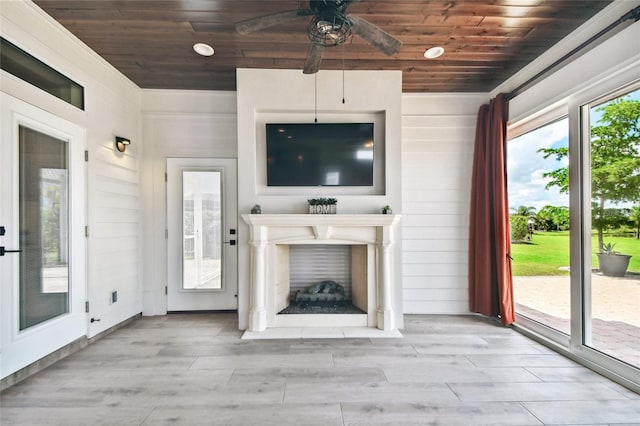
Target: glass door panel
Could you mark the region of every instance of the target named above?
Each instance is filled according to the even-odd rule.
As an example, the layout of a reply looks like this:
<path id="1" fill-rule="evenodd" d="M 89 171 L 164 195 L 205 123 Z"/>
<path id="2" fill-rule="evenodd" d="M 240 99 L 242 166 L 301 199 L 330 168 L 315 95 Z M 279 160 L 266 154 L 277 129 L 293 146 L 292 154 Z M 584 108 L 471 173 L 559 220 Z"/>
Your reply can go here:
<path id="1" fill-rule="evenodd" d="M 221 171 L 182 171 L 183 189 L 183 281 L 182 286 L 183 290 L 222 289 L 222 252 L 223 236 L 221 204 Z"/>
<path id="2" fill-rule="evenodd" d="M 85 308 L 86 295 L 85 180 L 85 129 L 3 92 L 0 107 L 0 215 L 3 228 L 0 244 L 6 251 L 0 258 L 0 348 L 0 377 L 4 378 L 87 334 L 88 324 Z"/>
<path id="3" fill-rule="evenodd" d="M 68 143 L 26 127 L 19 126 L 19 229 L 21 253 L 19 264 L 19 329 L 23 330 L 69 312 L 69 193 L 68 170 Z"/>
<path id="4" fill-rule="evenodd" d="M 232 159 L 192 158 L 167 158 L 167 312 L 210 310 L 237 310 L 237 184 L 236 161 Z"/>
<path id="5" fill-rule="evenodd" d="M 585 240 L 584 252 L 592 254 L 584 258 L 593 273 L 585 280 L 583 294 L 584 302 L 583 344 L 634 366 L 640 366 L 640 161 L 640 89 L 587 106 L 583 110 L 589 118 L 590 148 L 589 152 L 590 198 L 591 237 Z"/>
<path id="6" fill-rule="evenodd" d="M 536 322 L 568 335 L 570 331 L 570 266 L 569 245 L 570 240 L 569 217 L 568 147 L 568 118 L 563 118 L 511 139 L 507 144 L 508 190 L 512 246 L 514 295 L 517 315 Z"/>

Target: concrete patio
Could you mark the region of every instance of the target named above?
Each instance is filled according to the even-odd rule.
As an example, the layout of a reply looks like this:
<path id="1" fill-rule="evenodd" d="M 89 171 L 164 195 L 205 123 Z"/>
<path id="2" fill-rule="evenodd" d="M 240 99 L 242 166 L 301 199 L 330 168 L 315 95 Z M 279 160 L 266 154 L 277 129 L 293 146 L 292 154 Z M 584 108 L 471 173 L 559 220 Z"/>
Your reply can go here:
<path id="1" fill-rule="evenodd" d="M 592 276 L 592 347 L 635 366 L 640 366 L 640 275 L 630 274 L 624 277 L 607 277 L 595 272 Z M 548 276 L 514 277 L 514 289 L 517 312 L 527 317 L 568 334 L 570 330 L 570 290 L 569 275 L 565 276 Z"/>

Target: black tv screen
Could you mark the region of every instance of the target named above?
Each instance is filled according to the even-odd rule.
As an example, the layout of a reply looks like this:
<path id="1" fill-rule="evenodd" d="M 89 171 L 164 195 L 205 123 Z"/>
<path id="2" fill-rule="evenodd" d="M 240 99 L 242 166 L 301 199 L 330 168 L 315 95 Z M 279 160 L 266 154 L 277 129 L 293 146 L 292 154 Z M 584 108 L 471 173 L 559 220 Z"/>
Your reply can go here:
<path id="1" fill-rule="evenodd" d="M 373 186 L 374 162 L 374 144 L 373 123 L 298 123 L 288 124 L 268 123 L 266 130 L 267 186 Z"/>

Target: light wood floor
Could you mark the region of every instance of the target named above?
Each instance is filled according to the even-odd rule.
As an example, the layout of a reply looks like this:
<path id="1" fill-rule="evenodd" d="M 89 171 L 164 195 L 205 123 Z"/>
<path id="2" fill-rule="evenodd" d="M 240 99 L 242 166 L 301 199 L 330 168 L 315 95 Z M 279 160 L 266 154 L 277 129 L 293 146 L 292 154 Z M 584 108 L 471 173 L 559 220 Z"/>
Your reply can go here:
<path id="1" fill-rule="evenodd" d="M 640 396 L 582 367 L 511 330 L 472 316 L 407 316 L 403 339 L 377 339 L 241 340 L 235 314 L 196 314 L 141 318 L 2 393 L 1 400 L 0 425 L 322 425 L 576 425 L 640 424 Z"/>

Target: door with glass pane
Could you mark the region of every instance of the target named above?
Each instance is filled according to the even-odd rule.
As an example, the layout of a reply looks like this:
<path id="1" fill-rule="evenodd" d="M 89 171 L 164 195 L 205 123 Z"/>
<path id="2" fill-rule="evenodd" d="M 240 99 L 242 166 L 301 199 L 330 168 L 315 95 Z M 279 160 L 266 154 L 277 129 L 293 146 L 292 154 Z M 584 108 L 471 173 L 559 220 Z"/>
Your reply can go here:
<path id="1" fill-rule="evenodd" d="M 640 369 L 640 87 L 630 88 L 583 106 L 582 116 L 585 121 L 585 134 L 590 135 L 583 142 L 588 149 L 586 172 L 588 179 L 585 185 L 585 196 L 584 233 L 583 249 L 586 274 L 583 281 L 583 313 L 582 344 L 601 353 Z"/>
<path id="2" fill-rule="evenodd" d="M 168 283 L 168 311 L 213 310 L 237 310 L 237 239 L 236 162 L 231 159 L 168 159 L 167 163 Z"/>
<path id="3" fill-rule="evenodd" d="M 2 142 L 0 150 L 0 176 L 1 180 L 0 215 L 0 274 L 2 281 L 2 345 L 1 357 L 2 378 L 86 334 L 85 294 L 84 211 L 84 131 L 78 127 L 7 95 L 3 95 L 2 110 Z"/>

